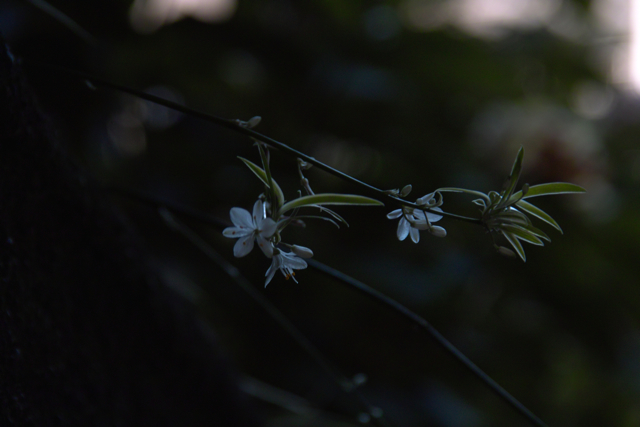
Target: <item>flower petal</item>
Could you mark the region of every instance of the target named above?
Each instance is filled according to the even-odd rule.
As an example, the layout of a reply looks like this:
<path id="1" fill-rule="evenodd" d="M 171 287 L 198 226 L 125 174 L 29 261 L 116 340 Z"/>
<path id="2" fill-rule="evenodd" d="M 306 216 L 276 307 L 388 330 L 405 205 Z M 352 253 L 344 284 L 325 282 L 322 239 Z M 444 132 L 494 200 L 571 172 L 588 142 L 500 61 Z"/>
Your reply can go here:
<path id="1" fill-rule="evenodd" d="M 254 237 L 253 233 L 243 236 L 236 242 L 234 248 L 234 256 L 239 258 L 244 256 L 251 252 L 253 248 L 254 244 Z"/>
<path id="2" fill-rule="evenodd" d="M 387 218 L 391 220 L 401 217 L 403 212 L 402 209 L 397 209 L 387 214 Z"/>
<path id="3" fill-rule="evenodd" d="M 416 204 L 421 205 L 429 205 L 433 202 L 436 202 L 434 197 L 435 191 L 424 196 L 419 198 L 416 200 Z"/>
<path id="4" fill-rule="evenodd" d="M 275 233 L 277 229 L 277 225 L 275 221 L 273 219 L 269 218 L 265 218 L 259 227 L 260 229 L 260 235 L 265 238 L 268 239 L 272 237 Z"/>
<path id="5" fill-rule="evenodd" d="M 418 209 L 414 209 L 413 213 L 412 214 L 414 219 L 419 222 L 426 222 L 425 215 L 424 211 Z"/>
<path id="6" fill-rule="evenodd" d="M 233 227 L 228 227 L 223 230 L 223 234 L 225 237 L 232 238 L 239 238 L 251 233 L 253 232 L 249 229 L 245 228 Z"/>
<path id="7" fill-rule="evenodd" d="M 305 269 L 308 265 L 306 261 L 292 253 L 280 253 L 283 258 L 283 266 L 279 268 L 288 267 L 294 269 Z"/>
<path id="8" fill-rule="evenodd" d="M 230 210 L 230 218 L 234 225 L 241 228 L 245 228 L 254 229 L 254 224 L 252 220 L 251 215 L 247 210 L 241 208 L 235 207 Z"/>
<path id="9" fill-rule="evenodd" d="M 410 224 L 406 219 L 406 218 L 402 217 L 399 222 L 397 232 L 397 236 L 400 241 L 403 241 L 407 236 L 409 234 Z"/>
<path id="10" fill-rule="evenodd" d="M 422 221 L 417 221 L 412 224 L 412 229 L 423 230 L 429 230 L 433 227 L 428 223 L 425 221 L 427 220 L 420 220 Z"/>
<path id="11" fill-rule="evenodd" d="M 417 244 L 419 242 L 420 238 L 419 230 L 415 228 L 412 227 L 410 231 L 410 235 L 413 242 Z"/>
<path id="12" fill-rule="evenodd" d="M 268 258 L 272 258 L 273 256 L 273 252 L 274 252 L 272 243 L 266 239 L 261 235 L 257 235 L 256 238 L 259 247 L 262 251 Z"/>
<path id="13" fill-rule="evenodd" d="M 274 276 L 277 270 L 281 267 L 282 263 L 282 259 L 281 254 L 276 254 L 278 255 L 273 256 L 271 265 L 270 266 L 265 275 L 266 276 L 265 287 L 268 285 Z"/>
<path id="14" fill-rule="evenodd" d="M 443 216 L 441 215 L 435 214 L 430 212 L 426 212 L 427 217 L 430 223 L 431 222 L 436 222 L 443 218 Z M 436 208 L 431 208 L 431 210 L 435 211 L 442 212 L 442 209 L 438 207 L 434 207 Z"/>
<path id="15" fill-rule="evenodd" d="M 297 245 L 293 245 L 291 248 L 293 252 L 294 253 L 298 256 L 302 258 L 310 258 L 314 255 L 312 250 L 306 247 L 301 246 Z"/>
<path id="16" fill-rule="evenodd" d="M 261 224 L 264 217 L 264 214 L 263 203 L 259 198 L 255 203 L 253 207 L 253 211 L 252 222 L 256 227 L 257 228 L 259 228 Z"/>
<path id="17" fill-rule="evenodd" d="M 277 270 L 278 269 L 274 267 L 274 263 L 272 262 L 271 266 L 270 266 L 265 275 L 266 279 L 265 284 L 265 289 L 270 282 L 273 278 L 275 273 Z"/>

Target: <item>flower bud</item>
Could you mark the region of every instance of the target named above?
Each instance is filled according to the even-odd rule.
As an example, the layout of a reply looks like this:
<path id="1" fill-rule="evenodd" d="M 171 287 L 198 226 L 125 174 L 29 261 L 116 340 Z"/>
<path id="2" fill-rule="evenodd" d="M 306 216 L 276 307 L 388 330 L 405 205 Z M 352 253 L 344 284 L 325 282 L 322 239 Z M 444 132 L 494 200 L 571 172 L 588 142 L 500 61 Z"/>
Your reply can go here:
<path id="1" fill-rule="evenodd" d="M 432 228 L 432 227 L 428 222 L 424 221 L 414 221 L 416 222 L 411 222 L 411 226 L 419 230 L 428 230 Z"/>
<path id="2" fill-rule="evenodd" d="M 306 178 L 304 177 L 300 180 L 300 184 L 305 190 L 309 195 L 313 195 L 314 193 L 311 188 L 309 182 L 310 181 Z"/>
<path id="3" fill-rule="evenodd" d="M 261 121 L 261 117 L 259 116 L 254 116 L 246 122 L 247 127 L 251 129 L 252 128 L 256 127 L 260 122 Z"/>
<path id="4" fill-rule="evenodd" d="M 291 250 L 298 256 L 302 258 L 309 258 L 313 257 L 313 253 L 311 249 L 301 246 L 296 245 L 292 245 Z"/>
<path id="5" fill-rule="evenodd" d="M 429 230 L 429 232 L 433 235 L 437 237 L 445 237 L 447 234 L 446 230 L 442 227 L 438 226 L 432 226 Z"/>
<path id="6" fill-rule="evenodd" d="M 291 221 L 291 225 L 299 227 L 304 228 L 306 227 L 306 223 L 303 220 L 299 219 L 294 219 Z"/>
<path id="7" fill-rule="evenodd" d="M 400 192 L 400 196 L 402 197 L 406 197 L 411 191 L 412 189 L 412 185 L 410 184 L 406 185 L 405 185 Z"/>
<path id="8" fill-rule="evenodd" d="M 416 204 L 417 204 L 421 206 L 426 205 L 430 205 L 432 201 L 432 199 L 435 203 L 434 193 L 430 193 L 416 200 Z"/>
<path id="9" fill-rule="evenodd" d="M 516 256 L 515 252 L 503 246 L 499 246 L 496 248 L 498 253 L 506 257 L 511 258 L 515 258 Z"/>
<path id="10" fill-rule="evenodd" d="M 305 161 L 300 158 L 297 159 L 297 160 L 299 168 L 303 170 L 307 170 L 311 168 L 313 166 L 312 164 Z"/>

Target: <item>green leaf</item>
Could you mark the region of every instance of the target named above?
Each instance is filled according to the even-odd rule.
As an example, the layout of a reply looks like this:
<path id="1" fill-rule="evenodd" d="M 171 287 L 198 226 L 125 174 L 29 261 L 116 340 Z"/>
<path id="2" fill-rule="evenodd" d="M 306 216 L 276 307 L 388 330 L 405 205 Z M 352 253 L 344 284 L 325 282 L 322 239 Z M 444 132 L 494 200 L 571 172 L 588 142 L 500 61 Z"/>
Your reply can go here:
<path id="1" fill-rule="evenodd" d="M 507 223 L 514 223 L 518 225 L 526 225 L 530 224 L 529 218 L 523 213 L 513 208 L 509 208 L 496 215 L 496 220 L 502 223 L 506 222 Z"/>
<path id="2" fill-rule="evenodd" d="M 525 263 L 526 261 L 526 256 L 524 250 L 524 249 L 519 241 L 516 237 L 516 236 L 506 231 L 502 230 L 501 229 L 502 233 L 515 250 L 516 252 Z"/>
<path id="3" fill-rule="evenodd" d="M 586 190 L 579 186 L 571 183 L 559 182 L 555 182 L 553 183 L 547 183 L 530 186 L 528 191 L 522 199 L 526 199 L 528 198 L 548 195 L 584 193 Z M 519 191 L 511 196 L 509 202 L 513 203 L 521 197 L 522 193 L 523 192 Z"/>
<path id="4" fill-rule="evenodd" d="M 522 168 L 522 164 L 524 152 L 524 148 L 521 147 L 514 162 L 511 173 L 509 177 L 509 182 L 501 198 L 501 201 L 498 203 L 497 208 L 504 207 L 508 203 L 511 196 L 512 195 L 521 173 Z"/>
<path id="5" fill-rule="evenodd" d="M 445 192 L 460 193 L 464 193 L 473 195 L 478 196 L 485 200 L 486 200 L 486 202 L 490 204 L 491 202 L 489 196 L 484 193 L 478 191 L 465 189 L 461 188 L 448 187 L 444 187 L 436 190 L 433 192 Z"/>
<path id="6" fill-rule="evenodd" d="M 522 226 L 532 233 L 538 237 L 542 239 L 546 239 L 549 243 L 551 240 L 546 233 L 532 225 L 533 224 L 529 224 L 526 226 Z"/>
<path id="7" fill-rule="evenodd" d="M 486 207 L 486 203 L 485 203 L 484 199 L 476 199 L 471 202 L 482 208 L 483 208 L 483 212 Z"/>
<path id="8" fill-rule="evenodd" d="M 264 170 L 257 165 L 250 161 L 244 158 L 238 157 L 265 185 L 268 189 L 270 187 L 267 176 Z M 273 184 L 276 197 L 277 197 L 279 206 L 283 205 L 285 201 L 284 195 L 281 189 L 273 177 L 271 180 Z"/>
<path id="9" fill-rule="evenodd" d="M 305 218 L 312 219 L 318 219 L 330 222 L 334 225 L 340 230 L 340 226 L 337 222 L 330 218 L 317 215 L 300 215 L 295 217 L 297 219 Z"/>
<path id="10" fill-rule="evenodd" d="M 334 218 L 334 219 L 343 223 L 348 227 L 349 227 L 349 225 L 347 221 L 342 217 L 338 214 L 332 210 L 328 208 L 319 206 L 320 205 L 317 205 L 313 207 L 317 207 L 321 212 L 325 212 Z"/>
<path id="11" fill-rule="evenodd" d="M 499 193 L 495 191 L 489 191 L 488 195 L 489 199 L 491 202 L 490 206 L 491 210 L 495 210 L 497 208 L 497 204 L 501 201 L 501 197 Z"/>
<path id="12" fill-rule="evenodd" d="M 552 217 L 542 210 L 534 205 L 524 200 L 519 200 L 516 204 L 517 207 L 527 213 L 547 223 L 555 228 L 562 233 L 564 233 L 557 223 Z"/>
<path id="13" fill-rule="evenodd" d="M 544 243 L 539 239 L 537 235 L 523 227 L 517 225 L 507 224 L 500 225 L 500 229 L 509 233 L 513 235 L 519 239 L 538 246 L 544 246 Z"/>
<path id="14" fill-rule="evenodd" d="M 321 205 L 353 205 L 384 206 L 384 203 L 374 199 L 364 196 L 344 194 L 325 193 L 321 194 L 303 196 L 288 202 L 281 207 L 278 213 L 279 216 L 290 210 L 306 206 Z"/>

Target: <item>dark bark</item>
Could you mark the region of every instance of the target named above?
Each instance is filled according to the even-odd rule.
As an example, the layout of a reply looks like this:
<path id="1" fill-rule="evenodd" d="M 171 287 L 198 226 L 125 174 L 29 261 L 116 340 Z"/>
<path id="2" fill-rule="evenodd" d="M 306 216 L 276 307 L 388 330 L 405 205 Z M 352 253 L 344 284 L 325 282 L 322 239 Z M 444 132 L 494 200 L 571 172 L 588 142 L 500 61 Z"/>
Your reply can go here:
<path id="1" fill-rule="evenodd" d="M 56 144 L 52 128 L 39 111 L 16 63 L 0 40 L 0 425 L 80 425 L 227 426 L 256 425 L 251 412 L 238 390 L 228 364 L 218 352 L 211 333 L 198 319 L 195 309 L 163 285 L 147 267 L 144 251 L 99 191 L 69 160 Z"/>

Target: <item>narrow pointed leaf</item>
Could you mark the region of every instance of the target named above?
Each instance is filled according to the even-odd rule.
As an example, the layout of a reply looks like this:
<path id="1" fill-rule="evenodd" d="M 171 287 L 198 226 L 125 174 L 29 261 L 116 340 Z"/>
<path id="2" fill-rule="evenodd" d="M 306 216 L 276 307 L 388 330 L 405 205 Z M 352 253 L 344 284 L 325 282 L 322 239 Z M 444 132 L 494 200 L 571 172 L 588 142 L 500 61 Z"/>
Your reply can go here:
<path id="1" fill-rule="evenodd" d="M 332 210 L 328 208 L 317 205 L 313 207 L 317 207 L 321 212 L 325 212 L 331 216 L 336 220 L 343 223 L 344 224 L 348 227 L 349 227 L 349 225 L 347 221 L 342 217 L 338 214 Z"/>
<path id="2" fill-rule="evenodd" d="M 523 198 L 525 199 L 533 197 L 540 196 L 556 194 L 562 194 L 583 193 L 587 191 L 585 189 L 575 184 L 570 183 L 558 182 L 548 183 L 536 185 L 530 187 L 528 192 Z"/>
<path id="3" fill-rule="evenodd" d="M 277 215 L 281 215 L 290 210 L 306 206 L 321 205 L 354 205 L 377 206 L 385 206 L 382 202 L 368 197 L 356 195 L 327 193 L 320 194 L 304 196 L 288 202 L 283 205 Z"/>
<path id="4" fill-rule="evenodd" d="M 585 189 L 575 184 L 562 182 L 555 182 L 551 183 L 547 183 L 530 186 L 528 191 L 522 199 L 540 196 L 562 194 L 573 194 L 586 192 Z M 523 192 L 519 191 L 511 196 L 509 202 L 512 203 L 521 198 Z"/>
<path id="5" fill-rule="evenodd" d="M 484 193 L 478 191 L 465 189 L 461 188 L 448 187 L 444 187 L 436 190 L 433 192 L 445 192 L 460 193 L 464 193 L 473 195 L 478 196 L 485 200 L 489 203 L 491 202 L 489 196 L 488 196 Z"/>
<path id="6" fill-rule="evenodd" d="M 490 202 L 490 209 L 492 210 L 496 210 L 497 208 L 497 204 L 501 201 L 501 197 L 499 193 L 495 191 L 489 191 L 488 195 Z"/>
<path id="7" fill-rule="evenodd" d="M 485 199 L 476 199 L 471 202 L 473 203 L 483 208 L 483 209 L 486 208 L 486 204 L 484 200 Z"/>
<path id="8" fill-rule="evenodd" d="M 525 148 L 521 147 L 514 162 L 507 187 L 504 192 L 501 200 L 497 207 L 500 208 L 506 205 L 512 195 L 521 173 L 523 157 Z"/>
<path id="9" fill-rule="evenodd" d="M 526 256 L 524 250 L 524 249 L 518 239 L 512 234 L 503 230 L 502 229 L 502 233 L 512 246 L 516 252 L 525 263 L 526 261 Z"/>
<path id="10" fill-rule="evenodd" d="M 244 158 L 240 157 L 238 157 L 258 178 L 262 181 L 267 188 L 271 188 L 268 182 L 266 174 L 262 168 L 250 161 Z"/>
<path id="11" fill-rule="evenodd" d="M 496 219 L 499 221 L 510 222 L 515 223 L 519 225 L 527 225 L 531 223 L 530 219 L 523 213 L 517 210 L 512 208 L 508 208 L 508 209 L 498 214 Z"/>
<path id="12" fill-rule="evenodd" d="M 521 226 L 505 224 L 501 226 L 501 229 L 511 234 L 515 235 L 518 239 L 523 240 L 534 245 L 540 246 L 544 246 L 544 243 L 532 232 Z"/>
<path id="13" fill-rule="evenodd" d="M 547 240 L 549 243 L 551 240 L 547 234 L 541 230 L 537 228 L 531 224 L 528 225 L 523 227 L 527 229 L 527 230 L 535 235 L 541 239 Z"/>
<path id="14" fill-rule="evenodd" d="M 250 161 L 241 157 L 237 157 L 265 184 L 266 188 L 270 188 L 270 186 L 265 171 L 257 165 Z M 271 180 L 273 184 L 275 194 L 278 200 L 278 205 L 281 206 L 283 205 L 285 200 L 284 195 L 281 189 L 273 177 Z"/>
<path id="15" fill-rule="evenodd" d="M 541 209 L 530 203 L 524 200 L 519 200 L 516 204 L 518 208 L 543 221 L 547 223 L 555 228 L 562 233 L 563 233 L 561 228 L 553 218 Z"/>
<path id="16" fill-rule="evenodd" d="M 298 219 L 304 218 L 309 219 L 318 219 L 330 222 L 334 225 L 339 229 L 340 227 L 339 223 L 330 218 L 317 215 L 299 215 L 295 217 Z"/>

